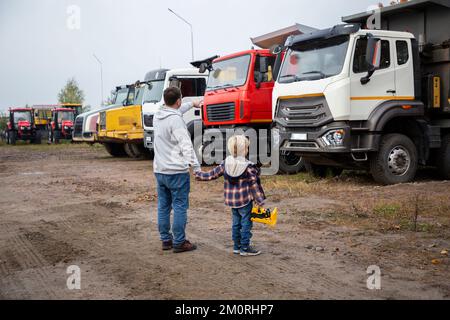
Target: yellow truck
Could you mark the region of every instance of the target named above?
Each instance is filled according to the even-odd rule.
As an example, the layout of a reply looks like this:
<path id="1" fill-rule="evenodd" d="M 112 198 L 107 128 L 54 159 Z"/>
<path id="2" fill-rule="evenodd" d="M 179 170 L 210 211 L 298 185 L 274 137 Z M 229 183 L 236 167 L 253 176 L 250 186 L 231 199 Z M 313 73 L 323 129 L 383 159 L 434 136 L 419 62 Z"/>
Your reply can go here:
<path id="1" fill-rule="evenodd" d="M 116 101 L 117 106 L 110 109 L 101 111 L 99 115 L 99 121 L 98 142 L 104 145 L 107 151 L 112 155 L 123 155 L 123 152 L 115 152 L 115 150 L 123 150 L 129 158 L 140 159 L 149 155 L 149 153 L 144 147 L 144 132 L 142 118 L 142 97 L 147 85 L 138 81 L 132 85 L 127 85 L 128 94 L 124 101 Z"/>
<path id="2" fill-rule="evenodd" d="M 42 135 L 46 137 L 52 117 L 52 110 L 56 108 L 73 109 L 75 113 L 75 117 L 79 115 L 82 111 L 82 104 L 66 103 L 61 104 L 43 105 L 33 105 L 32 108 L 34 111 L 35 124 L 37 130 L 41 131 Z"/>
<path id="3" fill-rule="evenodd" d="M 42 132 L 46 132 L 52 116 L 52 112 L 53 106 L 49 105 L 35 105 L 32 107 L 34 111 L 35 121 L 36 128 Z"/>

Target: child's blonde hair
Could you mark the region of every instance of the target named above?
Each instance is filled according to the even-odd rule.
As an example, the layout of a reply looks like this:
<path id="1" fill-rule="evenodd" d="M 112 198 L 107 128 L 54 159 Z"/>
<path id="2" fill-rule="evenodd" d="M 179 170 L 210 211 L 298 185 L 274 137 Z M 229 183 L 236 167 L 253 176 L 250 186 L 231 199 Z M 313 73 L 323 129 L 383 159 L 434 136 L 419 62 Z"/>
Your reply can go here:
<path id="1" fill-rule="evenodd" d="M 249 151 L 249 145 L 250 145 L 249 141 L 247 137 L 243 135 L 234 135 L 229 139 L 227 144 L 228 150 L 230 153 L 234 158 L 241 157 L 246 157 Z"/>

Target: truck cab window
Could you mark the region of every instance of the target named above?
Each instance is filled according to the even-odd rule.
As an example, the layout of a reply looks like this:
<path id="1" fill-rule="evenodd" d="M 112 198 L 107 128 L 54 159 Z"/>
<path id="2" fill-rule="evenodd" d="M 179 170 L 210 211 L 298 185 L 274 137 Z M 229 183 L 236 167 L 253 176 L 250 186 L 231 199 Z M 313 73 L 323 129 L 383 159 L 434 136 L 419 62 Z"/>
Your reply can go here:
<path id="1" fill-rule="evenodd" d="M 206 80 L 203 78 L 179 78 L 181 85 L 182 96 L 185 97 L 196 97 L 203 96 L 205 92 L 206 88 Z"/>
<path id="2" fill-rule="evenodd" d="M 398 64 L 399 65 L 403 65 L 407 63 L 409 59 L 409 56 L 408 45 L 407 41 L 396 41 L 397 58 Z"/>
<path id="3" fill-rule="evenodd" d="M 134 104 L 135 98 L 135 88 L 131 88 L 130 87 L 129 92 L 127 99 L 126 105 L 129 106 Z"/>
<path id="4" fill-rule="evenodd" d="M 260 63 L 261 59 L 265 58 L 268 59 L 268 72 L 263 73 L 262 82 L 270 82 L 274 80 L 272 76 L 272 73 L 275 62 L 276 57 L 257 57 L 256 62 L 255 60 L 254 75 L 255 83 L 256 81 L 257 83 L 260 72 Z"/>
<path id="5" fill-rule="evenodd" d="M 361 38 L 357 40 L 353 64 L 353 73 L 364 73 L 368 71 L 368 67 L 366 62 L 366 58 L 367 38 Z M 390 60 L 390 44 L 388 40 L 381 40 L 381 52 L 380 69 L 384 69 L 389 68 L 391 63 Z"/>

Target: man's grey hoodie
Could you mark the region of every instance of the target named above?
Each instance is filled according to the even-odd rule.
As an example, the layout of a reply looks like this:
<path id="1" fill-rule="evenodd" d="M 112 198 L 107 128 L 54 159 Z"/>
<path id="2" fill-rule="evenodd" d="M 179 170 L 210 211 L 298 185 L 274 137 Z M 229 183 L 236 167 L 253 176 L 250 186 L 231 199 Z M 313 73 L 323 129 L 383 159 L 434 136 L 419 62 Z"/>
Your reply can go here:
<path id="1" fill-rule="evenodd" d="M 179 110 L 165 106 L 162 106 L 154 116 L 154 151 L 155 155 L 153 164 L 155 173 L 171 175 L 189 172 L 190 165 L 196 171 L 200 170 L 200 165 L 193 148 L 190 135 L 183 117 L 184 113 L 190 110 L 193 106 L 193 102 L 183 103 Z"/>

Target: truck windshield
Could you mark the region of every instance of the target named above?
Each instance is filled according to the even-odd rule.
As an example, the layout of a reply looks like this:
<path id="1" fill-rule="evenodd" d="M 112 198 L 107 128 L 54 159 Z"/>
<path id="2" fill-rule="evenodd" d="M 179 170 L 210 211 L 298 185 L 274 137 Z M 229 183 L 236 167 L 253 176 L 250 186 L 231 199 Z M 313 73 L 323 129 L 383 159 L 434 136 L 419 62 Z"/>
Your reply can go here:
<path id="1" fill-rule="evenodd" d="M 63 122 L 61 121 L 74 121 L 74 112 L 68 111 L 61 111 L 59 112 L 58 113 L 58 122 L 61 123 Z"/>
<path id="2" fill-rule="evenodd" d="M 142 104 L 151 103 L 157 103 L 161 101 L 162 99 L 163 92 L 165 81 L 152 81 L 145 86 L 142 99 Z"/>
<path id="3" fill-rule="evenodd" d="M 217 62 L 212 65 L 213 70 L 209 76 L 207 90 L 214 90 L 229 87 L 241 86 L 245 84 L 247 80 L 251 56 L 249 55 L 246 55 L 238 57 L 229 59 Z"/>
<path id="4" fill-rule="evenodd" d="M 116 92 L 115 103 L 116 104 L 121 105 L 125 105 L 127 104 L 128 94 L 128 89 L 126 88 L 122 88 L 124 89 L 120 89 Z"/>
<path id="5" fill-rule="evenodd" d="M 134 105 L 138 105 L 136 106 L 142 105 L 143 100 L 143 96 L 146 88 L 146 84 L 145 86 L 142 86 L 135 89 L 136 91 L 134 102 Z"/>
<path id="6" fill-rule="evenodd" d="M 350 37 L 346 35 L 324 40 L 323 39 L 295 44 L 288 52 L 284 60 L 282 69 L 278 81 L 281 83 L 290 83 L 298 81 L 323 79 L 337 75 L 341 73 L 345 59 Z"/>
<path id="7" fill-rule="evenodd" d="M 26 121 L 31 122 L 31 112 L 27 111 L 16 111 L 18 112 L 14 112 L 13 116 L 14 120 L 15 125 L 16 124 L 20 121 Z"/>

